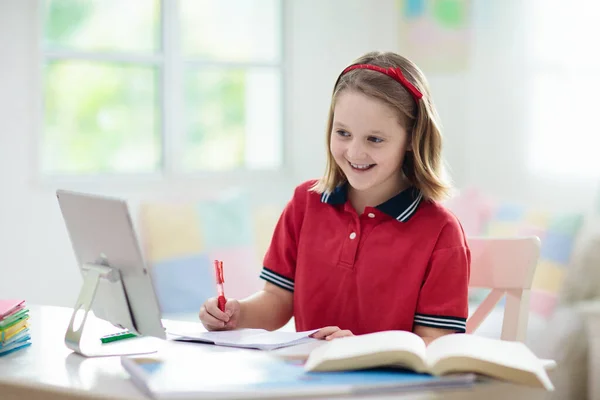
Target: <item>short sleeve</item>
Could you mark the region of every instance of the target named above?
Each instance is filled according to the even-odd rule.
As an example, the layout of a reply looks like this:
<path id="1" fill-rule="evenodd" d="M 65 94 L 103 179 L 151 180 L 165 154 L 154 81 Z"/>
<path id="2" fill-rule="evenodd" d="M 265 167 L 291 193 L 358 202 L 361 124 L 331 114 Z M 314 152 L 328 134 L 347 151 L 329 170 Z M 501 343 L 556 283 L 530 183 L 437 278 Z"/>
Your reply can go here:
<path id="1" fill-rule="evenodd" d="M 263 263 L 263 267 L 260 274 L 261 278 L 277 286 L 290 291 L 294 292 L 294 283 L 299 237 L 305 210 L 307 187 L 301 184 L 295 191 L 293 198 L 288 202 L 281 215 L 276 225 L 270 245 L 265 255 Z"/>
<path id="2" fill-rule="evenodd" d="M 414 325 L 419 325 L 436 328 L 454 330 L 464 334 L 466 330 L 466 320 L 468 316 L 468 290 L 471 256 L 463 231 L 458 221 L 452 221 L 444 226 L 429 262 L 419 295 L 414 321 Z"/>

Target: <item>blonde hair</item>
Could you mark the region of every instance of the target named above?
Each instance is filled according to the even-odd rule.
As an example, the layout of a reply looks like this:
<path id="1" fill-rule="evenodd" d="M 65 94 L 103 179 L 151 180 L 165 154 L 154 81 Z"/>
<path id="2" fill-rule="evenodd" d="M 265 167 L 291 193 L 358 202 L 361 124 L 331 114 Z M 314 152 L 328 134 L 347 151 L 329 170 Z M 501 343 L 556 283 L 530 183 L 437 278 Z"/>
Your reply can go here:
<path id="1" fill-rule="evenodd" d="M 329 148 L 336 101 L 341 92 L 345 90 L 353 90 L 383 101 L 398 112 L 399 121 L 409 134 L 411 151 L 406 152 L 402 168 L 404 174 L 412 185 L 418 188 L 422 193 L 424 198 L 434 201 L 441 201 L 449 195 L 450 186 L 444 179 L 445 170 L 442 155 L 442 139 L 438 116 L 430 95 L 427 81 L 424 75 L 416 65 L 406 58 L 391 52 L 370 52 L 355 60 L 353 64 L 370 64 L 385 68 L 394 67 L 400 68 L 405 78 L 415 86 L 424 96 L 417 102 L 405 87 L 385 74 L 365 69 L 352 70 L 340 76 L 333 90 L 326 131 L 327 160 L 325 175 L 312 186 L 311 190 L 320 193 L 331 192 L 338 186 L 346 182 L 346 178 L 335 162 Z"/>

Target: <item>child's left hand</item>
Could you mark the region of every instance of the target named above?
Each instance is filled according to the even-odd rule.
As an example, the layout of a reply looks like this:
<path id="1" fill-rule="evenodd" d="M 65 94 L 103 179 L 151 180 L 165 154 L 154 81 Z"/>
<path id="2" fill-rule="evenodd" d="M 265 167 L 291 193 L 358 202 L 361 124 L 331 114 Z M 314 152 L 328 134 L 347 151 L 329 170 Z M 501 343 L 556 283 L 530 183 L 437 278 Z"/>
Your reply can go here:
<path id="1" fill-rule="evenodd" d="M 354 336 L 350 330 L 343 330 L 336 326 L 329 326 L 321 329 L 313 334 L 312 337 L 318 339 L 332 340 L 332 339 L 350 336 Z"/>

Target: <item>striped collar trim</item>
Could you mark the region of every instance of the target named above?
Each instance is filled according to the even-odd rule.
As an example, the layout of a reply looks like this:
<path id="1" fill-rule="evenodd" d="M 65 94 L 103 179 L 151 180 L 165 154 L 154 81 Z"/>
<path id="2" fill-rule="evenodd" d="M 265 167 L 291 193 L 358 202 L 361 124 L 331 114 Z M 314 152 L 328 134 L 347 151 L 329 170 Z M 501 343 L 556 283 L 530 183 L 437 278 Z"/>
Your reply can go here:
<path id="1" fill-rule="evenodd" d="M 415 187 L 409 187 L 397 195 L 391 198 L 385 202 L 374 208 L 376 208 L 394 218 L 400 222 L 407 222 L 416 212 L 423 198 L 422 192 Z M 337 187 L 331 192 L 325 192 L 321 194 L 321 202 L 333 205 L 344 204 L 347 200 L 347 186 L 344 184 Z"/>

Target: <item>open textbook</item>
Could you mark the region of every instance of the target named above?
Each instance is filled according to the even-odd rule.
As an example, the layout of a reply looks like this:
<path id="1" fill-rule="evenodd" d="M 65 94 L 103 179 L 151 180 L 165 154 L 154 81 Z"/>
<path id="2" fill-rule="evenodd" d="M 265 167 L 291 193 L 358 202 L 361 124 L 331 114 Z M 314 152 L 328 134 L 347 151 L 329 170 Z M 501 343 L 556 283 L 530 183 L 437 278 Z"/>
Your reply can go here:
<path id="1" fill-rule="evenodd" d="M 419 336 L 413 333 L 404 331 L 386 331 L 336 339 L 313 350 L 310 354 L 305 365 L 306 371 L 335 371 L 354 370 L 388 366 L 396 366 L 413 370 L 417 372 L 440 376 L 458 373 L 475 373 L 515 383 L 551 390 L 555 389 L 546 372 L 547 361 L 537 358 L 523 343 L 498 340 L 467 334 L 446 335 L 436 339 L 427 346 Z"/>
<path id="2" fill-rule="evenodd" d="M 299 332 L 269 331 L 261 329 L 238 329 L 240 330 L 201 332 L 180 332 L 169 331 L 171 338 L 176 341 L 197 342 L 213 344 L 221 346 L 267 350 L 273 350 L 314 341 L 318 340 L 309 336 L 318 330 Z"/>

